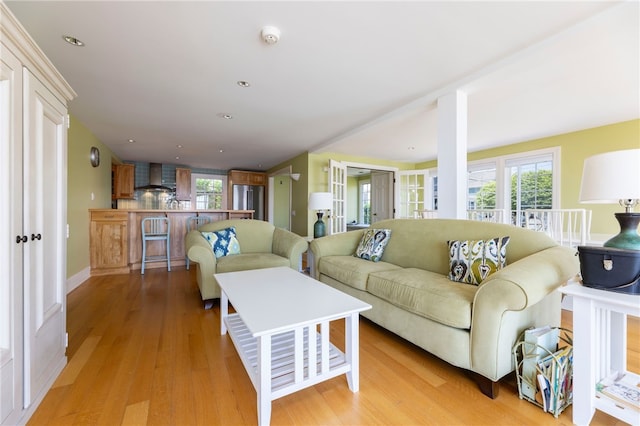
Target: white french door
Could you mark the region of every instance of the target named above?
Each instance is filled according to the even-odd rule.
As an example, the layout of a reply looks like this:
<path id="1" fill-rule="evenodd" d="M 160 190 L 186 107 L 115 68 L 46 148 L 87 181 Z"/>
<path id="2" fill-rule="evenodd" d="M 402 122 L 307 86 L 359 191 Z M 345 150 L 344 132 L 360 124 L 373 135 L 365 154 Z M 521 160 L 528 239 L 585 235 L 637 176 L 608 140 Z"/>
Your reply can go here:
<path id="1" fill-rule="evenodd" d="M 346 211 L 347 195 L 346 186 L 347 166 L 335 160 L 329 160 L 329 190 L 332 194 L 333 202 L 333 207 L 328 221 L 329 225 L 328 235 L 336 233 L 346 232 Z"/>

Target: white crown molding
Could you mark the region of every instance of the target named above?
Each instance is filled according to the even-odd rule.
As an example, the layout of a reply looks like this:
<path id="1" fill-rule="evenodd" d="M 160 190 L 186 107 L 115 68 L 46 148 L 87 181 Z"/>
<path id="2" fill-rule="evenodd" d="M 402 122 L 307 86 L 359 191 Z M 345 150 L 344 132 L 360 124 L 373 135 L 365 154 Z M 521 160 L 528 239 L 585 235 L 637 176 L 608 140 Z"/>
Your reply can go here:
<path id="1" fill-rule="evenodd" d="M 77 94 L 53 65 L 52 63 L 27 32 L 23 26 L 1 0 L 0 1 L 0 42 L 7 47 L 12 47 L 11 49 L 19 58 L 24 64 L 29 64 L 28 68 L 32 72 L 40 79 L 47 83 L 54 89 L 57 96 L 65 104 L 75 98 Z"/>

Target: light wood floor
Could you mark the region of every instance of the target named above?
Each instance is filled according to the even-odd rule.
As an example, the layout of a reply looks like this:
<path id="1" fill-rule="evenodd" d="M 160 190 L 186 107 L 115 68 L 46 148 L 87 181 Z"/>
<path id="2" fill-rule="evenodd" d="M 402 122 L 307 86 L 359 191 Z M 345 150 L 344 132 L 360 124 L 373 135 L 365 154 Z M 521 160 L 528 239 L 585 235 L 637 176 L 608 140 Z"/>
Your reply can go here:
<path id="1" fill-rule="evenodd" d="M 138 272 L 127 275 L 92 278 L 68 295 L 69 363 L 30 420 L 29 425 L 236 425 L 257 423 L 255 392 L 229 337 L 219 334 L 219 305 L 208 311 L 203 310 L 195 280 L 194 269 L 175 268 L 169 273 L 162 269 L 148 270 L 143 278 Z M 571 425 L 571 406 L 556 419 L 533 404 L 519 399 L 514 376 L 502 380 L 499 398 L 492 400 L 481 394 L 470 376 L 364 319 L 360 327 L 361 344 L 360 393 L 349 392 L 346 378 L 341 376 L 273 402 L 272 424 L 300 425 Z M 640 371 L 640 323 L 635 319 L 631 320 L 629 341 L 634 345 L 629 352 L 630 370 Z M 607 415 L 597 411 L 592 425 L 622 424 Z M 336 324 L 332 329 L 332 342 L 343 338 L 343 324 Z M 564 315 L 564 327 L 571 328 L 570 315 Z"/>

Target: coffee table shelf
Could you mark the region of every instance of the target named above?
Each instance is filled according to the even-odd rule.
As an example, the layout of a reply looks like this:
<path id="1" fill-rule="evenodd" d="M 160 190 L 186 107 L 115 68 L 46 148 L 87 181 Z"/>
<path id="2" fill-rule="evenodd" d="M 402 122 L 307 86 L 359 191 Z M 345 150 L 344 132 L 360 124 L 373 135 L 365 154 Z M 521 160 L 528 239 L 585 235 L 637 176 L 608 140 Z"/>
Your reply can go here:
<path id="1" fill-rule="evenodd" d="M 328 341 L 324 343 L 328 347 L 323 347 L 323 339 L 320 333 L 314 333 L 316 338 L 315 351 L 309 358 L 309 333 L 310 327 L 302 327 L 302 346 L 297 350 L 302 352 L 302 380 L 296 383 L 296 361 L 295 329 L 271 337 L 271 398 L 276 399 L 328 379 L 348 372 L 352 368 L 346 361 L 345 354 Z M 259 385 L 257 338 L 253 337 L 248 329 L 238 314 L 230 314 L 226 319 L 226 324 L 231 338 L 250 377 L 254 387 Z M 326 366 L 323 370 L 323 353 L 327 353 Z M 317 366 L 314 371 L 309 375 L 309 364 Z"/>

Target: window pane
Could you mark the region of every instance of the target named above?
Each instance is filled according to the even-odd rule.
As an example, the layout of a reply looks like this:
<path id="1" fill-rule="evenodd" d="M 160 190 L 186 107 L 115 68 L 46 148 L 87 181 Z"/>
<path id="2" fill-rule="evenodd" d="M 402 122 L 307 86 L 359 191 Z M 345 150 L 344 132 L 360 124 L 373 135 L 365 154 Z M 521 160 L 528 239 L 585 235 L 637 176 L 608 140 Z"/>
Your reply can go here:
<path id="1" fill-rule="evenodd" d="M 362 183 L 360 187 L 361 191 L 361 201 L 360 205 L 362 206 L 360 214 L 362 218 L 362 223 L 366 224 L 370 224 L 370 213 L 371 215 L 370 209 L 371 187 L 370 183 Z"/>
<path id="2" fill-rule="evenodd" d="M 468 192 L 467 201 L 467 208 L 471 210 L 476 209 L 496 209 L 496 167 L 487 167 L 482 169 L 472 170 L 468 172 L 467 188 Z"/>
<path id="3" fill-rule="evenodd" d="M 552 184 L 552 161 L 546 160 L 525 164 L 521 164 L 510 167 L 511 183 L 511 207 L 514 223 L 520 226 L 525 226 L 524 210 L 529 209 L 551 209 L 553 189 Z"/>
<path id="4" fill-rule="evenodd" d="M 220 179 L 196 178 L 196 209 L 222 209 L 222 201 L 223 181 Z"/>

